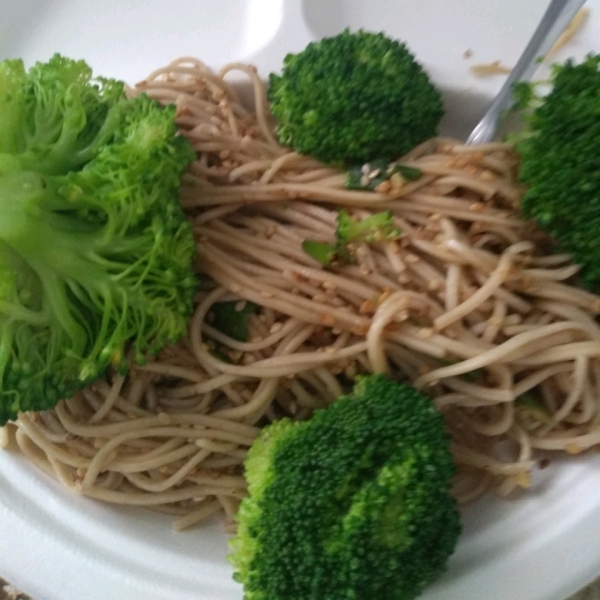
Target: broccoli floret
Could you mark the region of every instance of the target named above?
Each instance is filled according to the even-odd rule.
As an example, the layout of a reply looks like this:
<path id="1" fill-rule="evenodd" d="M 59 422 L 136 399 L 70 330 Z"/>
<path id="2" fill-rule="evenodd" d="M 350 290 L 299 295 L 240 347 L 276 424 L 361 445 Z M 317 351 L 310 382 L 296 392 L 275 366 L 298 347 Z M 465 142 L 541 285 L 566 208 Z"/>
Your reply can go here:
<path id="1" fill-rule="evenodd" d="M 124 371 L 129 353 L 139 362 L 185 333 L 196 287 L 193 265 L 195 247 L 190 223 L 185 218 L 178 198 L 181 176 L 194 155 L 188 141 L 175 133 L 174 107 L 164 108 L 144 94 L 128 100 L 121 81 L 93 78 L 88 64 L 56 55 L 48 63 L 38 63 L 27 72 L 19 59 L 0 63 L 0 424 L 16 417 L 18 411 L 47 409 L 101 375 L 109 365 Z"/>
<path id="2" fill-rule="evenodd" d="M 351 599 L 406 600 L 414 598 L 443 571 L 460 535 L 460 522 L 455 500 L 449 495 L 450 481 L 455 471 L 443 419 L 430 400 L 410 386 L 397 383 L 380 374 L 361 377 L 351 393 L 338 399 L 329 408 L 316 411 L 309 421 L 299 422 L 284 419 L 265 428 L 250 449 L 245 465 L 249 496 L 243 500 L 237 516 L 238 532 L 231 542 L 234 577 L 244 585 L 246 600 L 344 600 Z"/>
<path id="3" fill-rule="evenodd" d="M 435 135 L 443 113 L 441 96 L 421 66 L 403 43 L 389 38 L 382 33 L 346 30 L 336 36 L 311 43 L 300 53 L 286 55 L 281 75 L 270 74 L 268 94 L 272 112 L 277 122 L 277 136 L 282 144 L 291 146 L 300 153 L 311 155 L 324 162 L 340 164 L 363 163 L 372 158 L 391 159 L 404 154 L 418 144 Z"/>
<path id="4" fill-rule="evenodd" d="M 562 250 L 569 252 L 580 267 L 582 283 L 589 288 L 597 288 L 600 281 L 600 190 L 600 55 L 589 57 L 578 65 L 571 61 L 553 68 L 551 79 L 552 88 L 544 98 L 539 98 L 531 86 L 522 85 L 517 89 L 520 108 L 526 105 L 534 108 L 525 114 L 526 129 L 516 137 L 515 146 L 521 157 L 519 176 L 527 186 L 521 202 L 523 216 L 533 219 L 557 241 Z"/>

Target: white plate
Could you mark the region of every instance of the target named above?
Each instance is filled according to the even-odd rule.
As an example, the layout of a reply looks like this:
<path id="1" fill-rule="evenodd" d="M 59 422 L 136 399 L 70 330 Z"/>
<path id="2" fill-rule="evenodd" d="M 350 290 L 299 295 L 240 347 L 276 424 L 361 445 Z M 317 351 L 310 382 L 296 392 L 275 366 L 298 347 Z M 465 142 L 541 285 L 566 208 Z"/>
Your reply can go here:
<path id="1" fill-rule="evenodd" d="M 0 58 L 23 57 L 28 65 L 35 60 L 46 60 L 55 52 L 88 60 L 98 74 L 120 77 L 132 83 L 179 55 L 194 55 L 217 67 L 231 60 L 253 61 L 263 74 L 278 69 L 285 52 L 301 50 L 309 40 L 340 31 L 345 26 L 382 30 L 407 41 L 445 93 L 449 116 L 444 121 L 444 133 L 466 135 L 502 82 L 502 77 L 478 80 L 467 71 L 470 64 L 498 60 L 513 66 L 548 3 L 544 0 L 368 0 L 104 0 L 98 3 L 82 0 L 3 0 L 0 4 Z M 139 509 L 121 509 L 73 496 L 17 456 L 0 451 L 0 575 L 38 600 L 242 600 L 242 589 L 232 581 L 226 558 L 228 542 L 217 524 L 185 533 L 172 533 L 169 518 Z M 464 533 L 446 574 L 421 597 L 425 600 L 563 600 L 600 573 L 600 455 L 557 462 L 537 476 L 533 490 L 518 501 L 484 500 L 464 510 Z M 557 58 L 600 50 L 600 0 L 588 1 L 593 14 L 579 36 Z M 462 56 L 470 48 L 472 59 Z"/>

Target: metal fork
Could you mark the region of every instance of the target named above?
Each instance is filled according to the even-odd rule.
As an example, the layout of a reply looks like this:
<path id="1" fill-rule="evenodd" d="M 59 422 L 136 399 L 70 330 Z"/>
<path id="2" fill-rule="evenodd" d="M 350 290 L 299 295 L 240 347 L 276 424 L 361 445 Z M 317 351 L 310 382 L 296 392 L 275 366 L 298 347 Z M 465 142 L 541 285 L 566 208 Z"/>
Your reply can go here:
<path id="1" fill-rule="evenodd" d="M 467 140 L 467 144 L 481 144 L 491 141 L 495 136 L 503 111 L 510 106 L 512 98 L 512 89 L 515 82 L 520 81 L 527 81 L 534 73 L 538 64 L 538 59 L 546 54 L 579 10 L 585 5 L 585 0 L 552 0 L 549 5 L 532 37 L 521 56 L 487 111 L 471 133 Z"/>

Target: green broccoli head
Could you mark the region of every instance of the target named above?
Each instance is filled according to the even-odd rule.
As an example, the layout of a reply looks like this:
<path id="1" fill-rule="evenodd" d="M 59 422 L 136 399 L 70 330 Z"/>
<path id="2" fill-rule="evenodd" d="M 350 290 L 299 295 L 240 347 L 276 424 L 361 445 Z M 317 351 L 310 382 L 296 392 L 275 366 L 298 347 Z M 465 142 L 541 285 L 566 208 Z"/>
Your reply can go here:
<path id="1" fill-rule="evenodd" d="M 596 288 L 600 282 L 600 235 L 600 156 L 598 141 L 600 137 L 600 55 L 589 57 L 578 65 L 570 62 L 554 66 L 551 80 L 552 88 L 546 97 L 540 98 L 534 93 L 532 85 L 522 84 L 518 90 L 519 108 L 533 107 L 525 116 L 526 130 L 516 137 L 516 148 L 521 155 L 520 178 L 527 186 L 521 202 L 521 209 L 525 217 L 533 219 L 557 241 L 562 249 L 572 254 L 574 261 L 581 266 L 582 281 L 587 287 Z"/>
<path id="2" fill-rule="evenodd" d="M 346 30 L 336 36 L 311 43 L 300 53 L 286 55 L 282 75 L 270 74 L 268 93 L 272 111 L 277 122 L 277 135 L 282 144 L 291 146 L 300 153 L 311 155 L 326 163 L 361 163 L 373 158 L 391 159 L 407 152 L 416 145 L 435 135 L 443 113 L 441 96 L 405 45 L 378 33 Z"/>
<path id="3" fill-rule="evenodd" d="M 410 386 L 394 382 L 381 375 L 371 375 L 360 380 L 350 395 L 341 398 L 328 408 L 316 412 L 308 422 L 283 420 L 265 428 L 251 448 L 245 465 L 249 496 L 243 500 L 237 518 L 239 527 L 237 535 L 231 542 L 235 578 L 244 584 L 246 600 L 288 600 L 368 598 L 403 600 L 415 598 L 423 588 L 442 573 L 461 533 L 457 505 L 449 493 L 454 467 L 443 419 L 430 400 Z"/>
<path id="4" fill-rule="evenodd" d="M 101 375 L 109 365 L 124 370 L 128 352 L 139 362 L 185 333 L 196 287 L 193 266 L 195 246 L 191 229 L 179 203 L 179 188 L 182 174 L 195 155 L 186 139 L 177 135 L 173 107 L 164 108 L 144 95 L 127 100 L 121 82 L 93 79 L 86 63 L 56 56 L 47 63 L 38 63 L 27 73 L 19 61 L 0 62 L 0 338 L 0 424 L 15 417 L 18 411 L 46 409 Z"/>

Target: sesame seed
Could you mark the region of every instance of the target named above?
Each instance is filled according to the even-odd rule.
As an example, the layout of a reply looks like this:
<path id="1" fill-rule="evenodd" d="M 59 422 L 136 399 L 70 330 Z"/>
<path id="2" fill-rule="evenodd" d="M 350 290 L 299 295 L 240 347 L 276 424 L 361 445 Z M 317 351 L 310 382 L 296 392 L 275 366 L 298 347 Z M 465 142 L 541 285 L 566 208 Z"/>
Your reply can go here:
<path id="1" fill-rule="evenodd" d="M 279 321 L 273 323 L 270 328 L 270 333 L 273 334 L 278 332 L 282 329 L 283 325 L 283 323 Z"/>
<path id="2" fill-rule="evenodd" d="M 332 326 L 336 323 L 336 319 L 332 313 L 321 313 L 320 316 L 320 322 L 327 326 Z"/>
<path id="3" fill-rule="evenodd" d="M 392 186 L 391 183 L 387 180 L 379 184 L 375 189 L 376 192 L 380 193 L 384 193 L 389 192 Z"/>
<path id="4" fill-rule="evenodd" d="M 359 313 L 362 314 L 372 314 L 374 313 L 376 309 L 376 305 L 374 301 L 370 299 L 364 301 L 361 305 L 359 309 Z"/>
<path id="5" fill-rule="evenodd" d="M 477 203 L 474 203 L 469 206 L 469 210 L 472 212 L 482 212 L 485 208 L 485 204 L 480 202 L 475 202 Z"/>
<path id="6" fill-rule="evenodd" d="M 482 180 L 487 181 L 489 182 L 494 181 L 497 179 L 497 175 L 493 172 L 489 170 L 485 170 L 481 172 L 480 177 Z"/>

